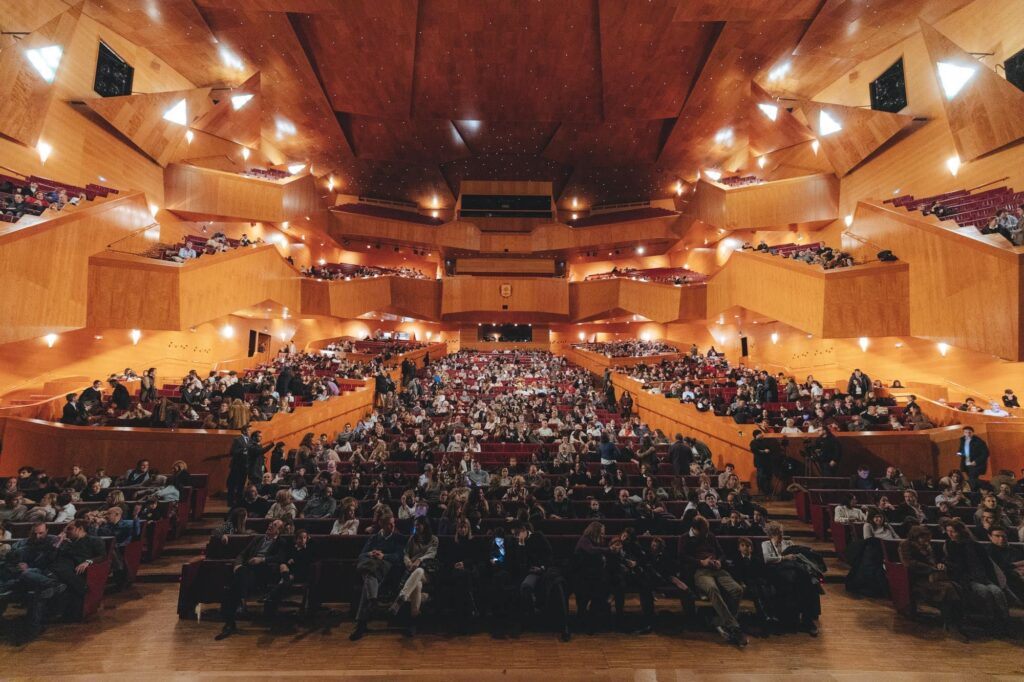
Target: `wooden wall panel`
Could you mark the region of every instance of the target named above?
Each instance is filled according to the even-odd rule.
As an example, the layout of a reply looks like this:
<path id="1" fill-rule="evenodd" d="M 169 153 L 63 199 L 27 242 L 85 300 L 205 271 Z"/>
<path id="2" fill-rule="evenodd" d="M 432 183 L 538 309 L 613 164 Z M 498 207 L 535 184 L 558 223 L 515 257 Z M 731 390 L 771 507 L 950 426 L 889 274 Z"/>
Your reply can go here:
<path id="1" fill-rule="evenodd" d="M 184 164 L 171 164 L 165 173 L 166 208 L 183 213 L 222 217 L 228 219 L 280 222 L 309 214 L 316 211 L 315 186 L 308 174 L 282 182 L 276 182 L 241 176 L 237 174 Z"/>
<path id="2" fill-rule="evenodd" d="M 1020 331 L 1021 303 L 1021 252 L 997 235 L 983 236 L 974 231 L 946 228 L 932 218 L 862 201 L 858 206 L 851 231 L 860 239 L 848 241 L 859 256 L 874 255 L 879 249 L 890 249 L 902 260 L 909 263 L 910 334 L 1015 360 L 1022 358 Z"/>
<path id="3" fill-rule="evenodd" d="M 555 271 L 555 261 L 551 259 L 501 258 L 457 258 L 456 263 L 456 270 L 458 274 L 471 274 L 486 275 L 490 273 L 516 273 L 526 275 L 553 275 Z"/>
<path id="4" fill-rule="evenodd" d="M 943 96 L 941 100 L 946 112 L 947 120 L 961 160 L 969 161 L 1024 137 L 1024 118 L 1019 114 L 1024 107 L 1024 93 L 975 58 L 929 24 L 921 20 L 921 30 L 928 53 L 932 63 L 944 62 L 976 68 L 975 74 L 952 99 Z M 933 66 L 933 76 L 938 79 L 937 68 Z"/>
<path id="5" fill-rule="evenodd" d="M 450 277 L 442 281 L 441 315 L 446 316 L 479 312 L 500 314 L 504 312 L 513 313 L 535 313 L 539 316 L 553 316 L 565 318 L 569 315 L 569 300 L 568 283 L 563 279 L 511 277 L 499 278 L 478 278 Z M 503 285 L 511 286 L 511 295 L 506 298 L 500 292 Z"/>
<path id="6" fill-rule="evenodd" d="M 569 283 L 570 303 L 570 318 L 574 320 L 587 320 L 610 314 L 618 307 L 619 302 L 620 280 L 609 279 Z"/>
<path id="7" fill-rule="evenodd" d="M 800 107 L 820 143 L 822 152 L 826 155 L 839 176 L 844 176 L 866 159 L 893 137 L 913 123 L 912 117 L 893 113 L 816 102 L 802 101 Z M 827 135 L 823 134 L 820 125 L 822 111 L 827 113 L 843 129 Z"/>
<path id="8" fill-rule="evenodd" d="M 817 174 L 733 188 L 729 188 L 703 179 L 697 183 L 687 213 L 707 224 L 724 229 L 744 229 L 788 226 L 835 220 L 838 216 L 839 184 L 835 177 L 828 174 Z"/>
<path id="9" fill-rule="evenodd" d="M 76 6 L 57 16 L 15 44 L 0 52 L 0 133 L 29 147 L 36 147 L 56 88 L 52 82 L 47 82 L 31 64 L 25 54 L 27 50 L 58 45 L 63 50 L 58 70 L 66 65 L 67 55 L 71 40 L 81 14 L 81 6 Z"/>
<path id="10" fill-rule="evenodd" d="M 910 334 L 909 268 L 906 263 L 887 263 L 875 262 L 825 273 L 825 315 L 822 335 L 827 338 L 846 337 L 897 336 Z"/>
<path id="11" fill-rule="evenodd" d="M 388 311 L 419 319 L 439 320 L 441 316 L 441 297 L 442 285 L 441 280 L 420 280 L 395 277 L 384 278 L 390 283 L 390 307 Z M 481 282 L 482 287 L 487 285 Z"/>
<path id="12" fill-rule="evenodd" d="M 0 343 L 41 336 L 48 333 L 84 326 L 86 322 L 88 255 L 101 251 L 108 244 L 152 224 L 152 216 L 141 193 L 132 193 L 86 207 L 50 220 L 0 236 L 0 272 L 4 273 L 4 294 L 0 299 L 0 317 L 5 321 L 0 330 Z"/>
<path id="13" fill-rule="evenodd" d="M 260 74 L 257 72 L 236 88 L 219 93 L 220 101 L 194 123 L 193 127 L 214 136 L 251 148 L 259 147 L 261 139 L 261 124 L 263 112 L 263 100 L 261 94 Z M 251 98 L 241 108 L 235 109 L 232 98 L 249 94 Z"/>

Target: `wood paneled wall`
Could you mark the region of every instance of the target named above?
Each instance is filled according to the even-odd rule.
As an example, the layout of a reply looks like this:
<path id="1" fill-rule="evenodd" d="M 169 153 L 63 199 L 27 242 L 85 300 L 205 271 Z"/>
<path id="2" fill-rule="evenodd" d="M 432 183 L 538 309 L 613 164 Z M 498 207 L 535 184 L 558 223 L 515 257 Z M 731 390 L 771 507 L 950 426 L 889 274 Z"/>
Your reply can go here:
<path id="1" fill-rule="evenodd" d="M 956 229 L 952 222 L 942 226 L 935 219 L 873 203 L 860 202 L 850 231 L 860 239 L 846 241 L 855 254 L 863 257 L 882 249 L 891 249 L 900 259 L 909 263 L 909 331 L 911 335 L 1016 360 L 1022 357 L 1022 340 L 1020 334 L 1021 303 L 1021 265 L 1024 249 L 1014 247 L 997 235 L 983 235 L 972 229 Z"/>
<path id="2" fill-rule="evenodd" d="M 0 236 L 0 272 L 4 273 L 4 293 L 0 300 L 0 319 L 5 320 L 0 330 L 0 344 L 85 326 L 88 294 L 88 255 L 104 250 L 104 246 L 154 223 L 142 193 L 130 193 L 82 208 L 28 227 Z"/>
<path id="3" fill-rule="evenodd" d="M 553 275 L 555 271 L 555 263 L 554 259 L 518 258 L 457 258 L 456 263 L 456 270 L 458 274 L 472 274 L 485 275 L 493 273 L 513 273 L 527 275 Z"/>
<path id="4" fill-rule="evenodd" d="M 529 313 L 538 315 L 538 322 L 545 316 L 569 317 L 569 285 L 564 279 L 512 277 L 493 278 L 451 277 L 443 280 L 442 287 L 441 312 L 442 316 L 470 313 Z M 500 293 L 504 285 L 510 286 L 511 294 L 506 298 Z"/>
<path id="5" fill-rule="evenodd" d="M 703 319 L 706 314 L 707 286 L 698 285 L 677 287 L 669 284 L 646 283 L 622 278 L 571 283 L 569 287 L 571 320 L 583 321 L 625 312 L 643 316 L 652 320 L 663 323 L 683 319 Z"/>
<path id="6" fill-rule="evenodd" d="M 304 217 L 322 209 L 314 179 L 307 174 L 279 182 L 246 177 L 233 173 L 185 164 L 171 164 L 165 171 L 166 208 L 187 214 L 222 217 L 228 219 L 279 222 Z"/>
<path id="7" fill-rule="evenodd" d="M 773 227 L 818 223 L 835 220 L 839 215 L 839 182 L 832 174 L 817 174 L 733 188 L 702 180 L 694 186 L 694 194 L 687 210 L 689 214 L 707 224 L 731 230 Z"/>

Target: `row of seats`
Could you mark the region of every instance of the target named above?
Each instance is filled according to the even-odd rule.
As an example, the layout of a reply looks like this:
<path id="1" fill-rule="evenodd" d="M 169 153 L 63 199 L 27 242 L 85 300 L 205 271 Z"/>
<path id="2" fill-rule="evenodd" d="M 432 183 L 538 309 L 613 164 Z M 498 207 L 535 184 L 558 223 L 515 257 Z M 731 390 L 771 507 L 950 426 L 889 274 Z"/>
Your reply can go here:
<path id="1" fill-rule="evenodd" d="M 684 268 L 678 267 L 676 268 L 660 268 L 638 269 L 629 268 L 617 269 L 608 272 L 593 274 L 586 277 L 586 281 L 590 281 L 620 278 L 627 278 L 639 281 L 676 284 L 699 284 L 704 283 L 709 279 L 707 275 Z"/>
<path id="2" fill-rule="evenodd" d="M 747 176 L 738 176 L 724 177 L 717 181 L 719 183 L 731 187 L 739 187 L 764 183 L 764 180 L 755 176 L 749 175 Z"/>

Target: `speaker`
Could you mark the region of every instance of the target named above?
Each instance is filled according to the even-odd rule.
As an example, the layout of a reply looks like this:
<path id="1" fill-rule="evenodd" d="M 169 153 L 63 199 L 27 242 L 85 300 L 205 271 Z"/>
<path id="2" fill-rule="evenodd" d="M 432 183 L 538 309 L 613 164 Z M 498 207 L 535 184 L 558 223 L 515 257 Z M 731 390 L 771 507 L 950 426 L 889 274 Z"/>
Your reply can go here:
<path id="1" fill-rule="evenodd" d="M 742 357 L 748 357 L 749 355 L 748 342 L 748 338 L 745 336 L 740 337 L 741 347 L 741 353 Z"/>
<path id="2" fill-rule="evenodd" d="M 94 84 L 94 91 L 104 97 L 131 95 L 132 91 L 134 69 L 103 42 L 100 42 Z"/>
<path id="3" fill-rule="evenodd" d="M 893 254 L 891 250 L 884 250 L 877 253 L 877 259 L 882 262 L 893 262 L 899 259 Z"/>

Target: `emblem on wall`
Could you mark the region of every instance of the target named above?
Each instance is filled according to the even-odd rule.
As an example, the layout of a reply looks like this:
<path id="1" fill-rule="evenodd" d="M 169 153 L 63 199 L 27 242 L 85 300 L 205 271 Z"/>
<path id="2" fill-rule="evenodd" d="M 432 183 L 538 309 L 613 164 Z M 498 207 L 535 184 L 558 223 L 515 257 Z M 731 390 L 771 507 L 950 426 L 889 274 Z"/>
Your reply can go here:
<path id="1" fill-rule="evenodd" d="M 512 293 L 512 286 L 508 283 L 504 283 L 506 284 L 501 284 L 499 289 L 500 295 L 504 298 L 510 298 Z"/>

